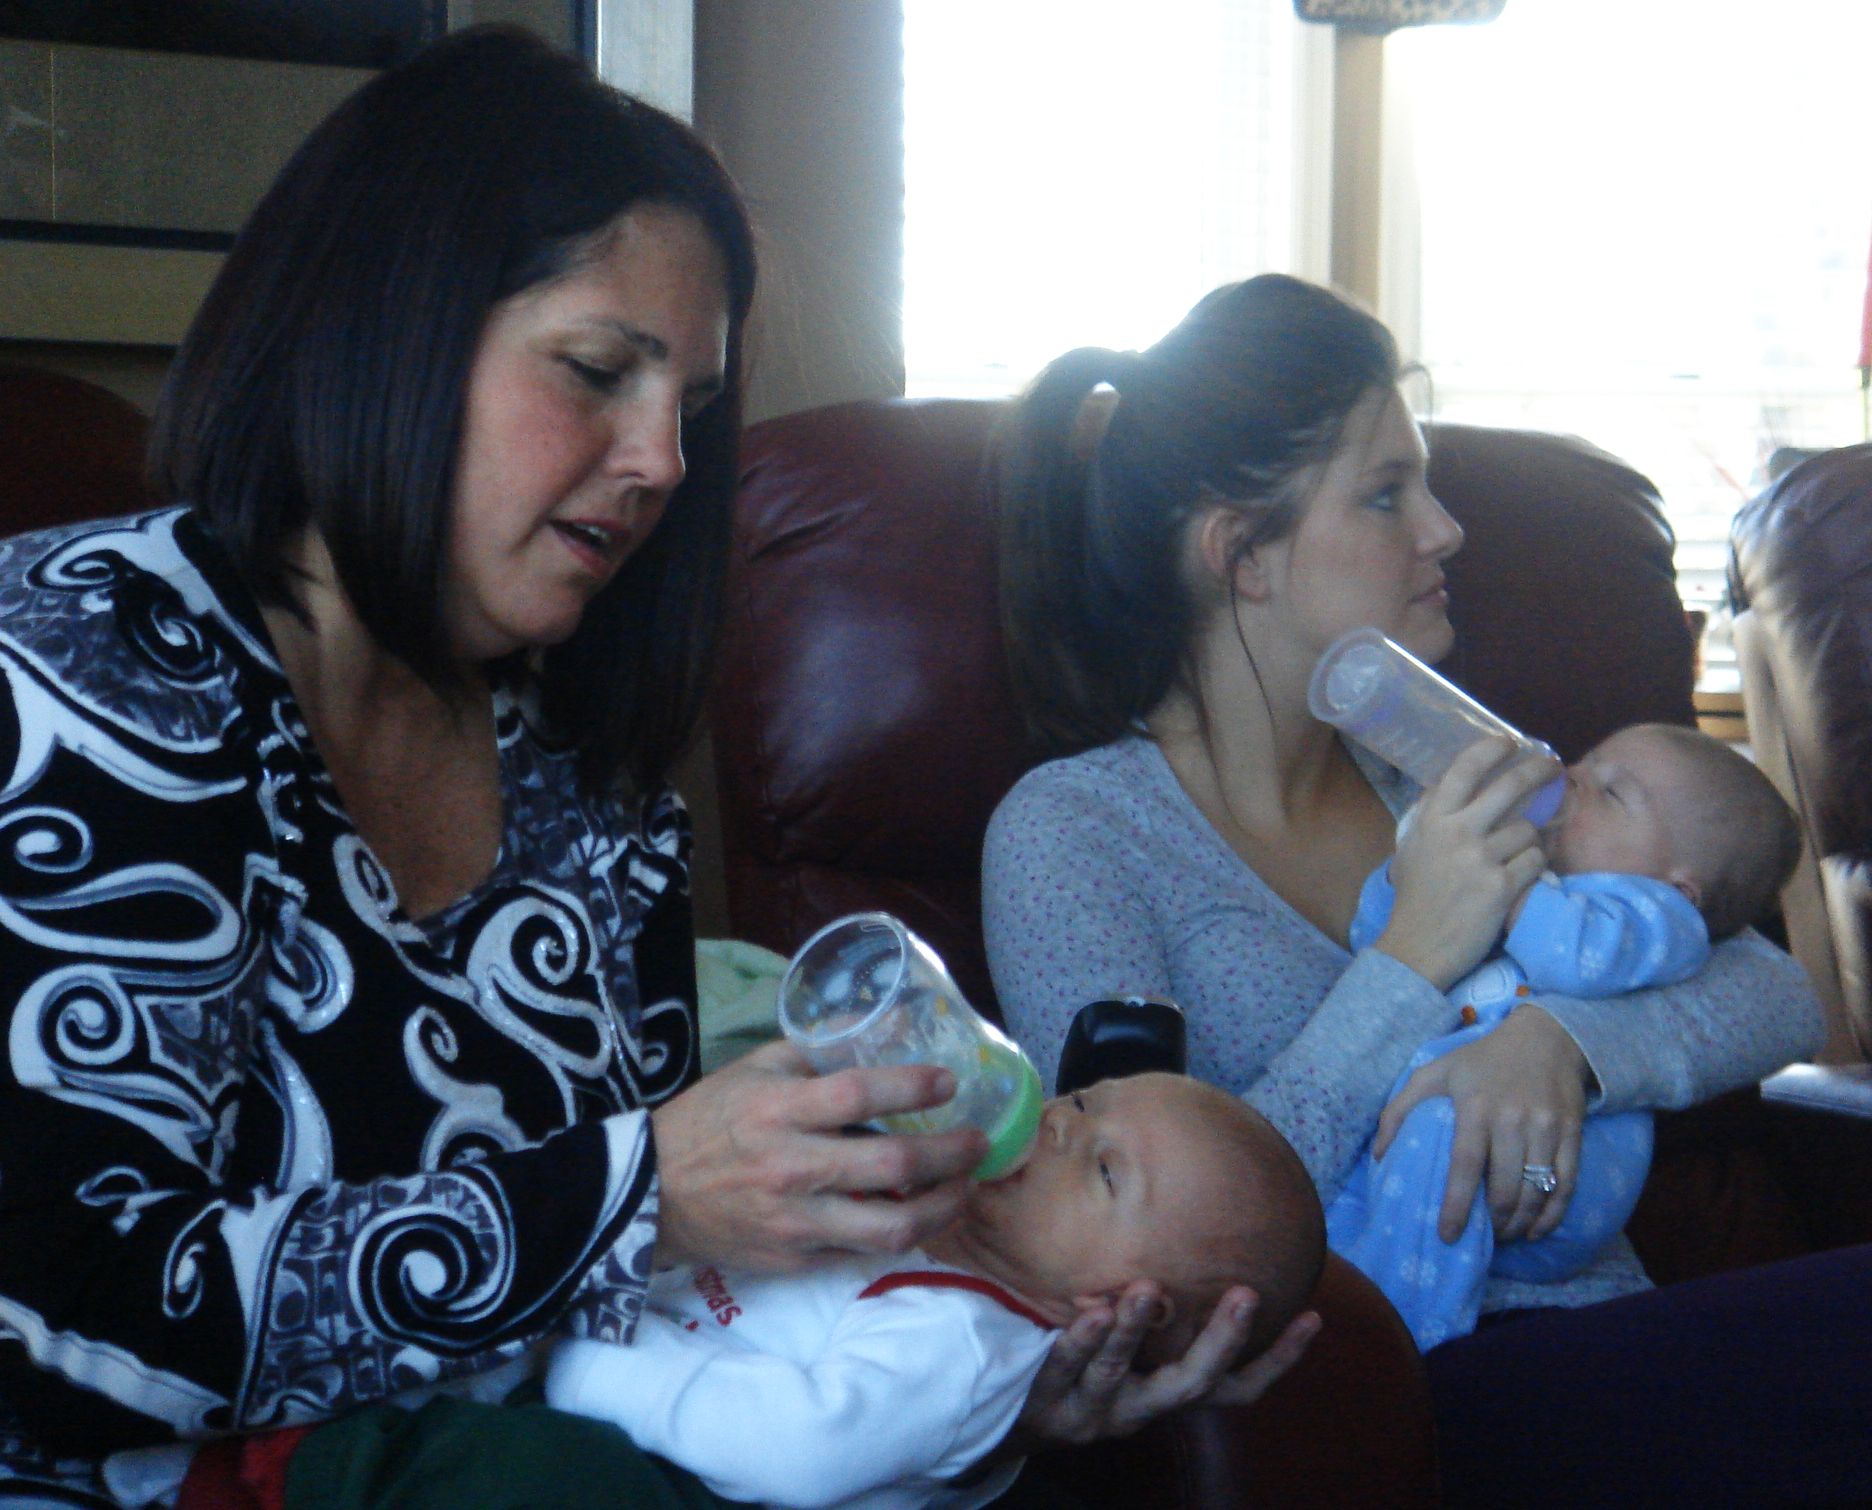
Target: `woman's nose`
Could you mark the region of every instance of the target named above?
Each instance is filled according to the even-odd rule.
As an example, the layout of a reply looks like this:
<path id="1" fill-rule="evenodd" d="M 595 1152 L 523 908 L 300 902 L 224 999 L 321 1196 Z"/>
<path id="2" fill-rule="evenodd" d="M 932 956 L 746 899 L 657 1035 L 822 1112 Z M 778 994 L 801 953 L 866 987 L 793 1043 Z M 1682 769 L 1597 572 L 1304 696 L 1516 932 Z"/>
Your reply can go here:
<path id="1" fill-rule="evenodd" d="M 629 406 L 618 415 L 606 461 L 607 470 L 614 475 L 634 480 L 641 488 L 665 498 L 679 486 L 687 471 L 682 449 L 682 412 L 678 405 L 644 404 Z"/>
<path id="2" fill-rule="evenodd" d="M 1464 530 L 1433 494 L 1426 490 L 1423 496 L 1426 504 L 1423 521 L 1420 527 L 1420 551 L 1428 558 L 1442 560 L 1455 553 L 1464 542 Z"/>

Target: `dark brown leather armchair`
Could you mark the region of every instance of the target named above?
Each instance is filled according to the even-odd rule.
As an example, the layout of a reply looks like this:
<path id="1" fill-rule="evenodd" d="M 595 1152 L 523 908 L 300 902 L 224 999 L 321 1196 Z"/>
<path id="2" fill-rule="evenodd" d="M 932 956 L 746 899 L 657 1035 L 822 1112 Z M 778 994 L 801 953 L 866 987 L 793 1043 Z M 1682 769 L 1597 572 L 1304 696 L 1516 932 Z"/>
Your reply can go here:
<path id="1" fill-rule="evenodd" d="M 994 529 L 983 456 L 1001 404 L 943 400 L 861 403 L 806 412 L 754 426 L 747 439 L 721 679 L 712 714 L 734 933 L 787 953 L 822 923 L 851 910 L 896 911 L 944 956 L 973 1001 L 994 1008 L 979 931 L 980 842 L 992 808 L 1028 764 L 1005 678 L 995 602 Z M 1438 425 L 1431 434 L 1432 484 L 1469 534 L 1449 573 L 1459 645 L 1450 669 L 1505 716 L 1573 756 L 1619 725 L 1642 719 L 1691 720 L 1691 643 L 1671 574 L 1671 538 L 1648 482 L 1619 462 L 1577 442 L 1536 434 Z M 1421 1363 L 1386 1302 L 1355 1272 L 1335 1262 L 1317 1300 L 1328 1324 L 1305 1362 L 1252 1409 L 1196 1411 L 1131 1441 L 1061 1455 L 1043 1467 L 1094 1504 L 1176 1506 L 1411 1506 L 1437 1503 L 1434 1438 Z"/>
<path id="2" fill-rule="evenodd" d="M 1781 899 L 1788 941 L 1827 1007 L 1830 1027 L 1822 1064 L 1795 1066 L 1764 1082 L 1766 1151 L 1778 1172 L 1791 1232 L 1811 1247 L 1872 1240 L 1872 1063 L 1872 898 L 1872 585 L 1872 444 L 1823 452 L 1796 465 L 1737 515 L 1731 530 L 1730 592 L 1751 744 L 1758 761 L 1799 815 L 1804 839 L 1802 858 Z"/>
<path id="3" fill-rule="evenodd" d="M 1758 760 L 1800 815 L 1807 845 L 1783 904 L 1790 946 L 1806 968 L 1833 1018 L 1827 1059 L 1861 1061 L 1872 1058 L 1872 713 L 1872 444 L 1828 451 L 1798 464 L 1740 512 L 1732 528 L 1731 594 L 1737 609 L 1734 631 L 1752 745 Z"/>

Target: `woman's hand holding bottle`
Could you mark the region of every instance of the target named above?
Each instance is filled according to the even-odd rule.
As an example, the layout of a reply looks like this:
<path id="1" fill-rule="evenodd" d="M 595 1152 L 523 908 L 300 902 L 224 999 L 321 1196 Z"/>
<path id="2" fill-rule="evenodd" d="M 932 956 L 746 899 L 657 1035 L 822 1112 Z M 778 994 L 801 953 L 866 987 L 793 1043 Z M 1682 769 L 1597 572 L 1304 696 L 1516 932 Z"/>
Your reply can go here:
<path id="1" fill-rule="evenodd" d="M 1440 990 L 1446 990 L 1490 951 L 1501 934 L 1509 910 L 1545 866 L 1537 828 L 1519 813 L 1529 796 L 1559 773 L 1556 759 L 1521 749 L 1505 738 L 1479 740 L 1457 757 L 1443 778 L 1424 793 L 1390 863 L 1396 897 L 1390 921 L 1374 946 L 1417 971 Z"/>
<path id="2" fill-rule="evenodd" d="M 660 1182 L 658 1258 L 660 1262 L 725 1262 L 753 1270 L 784 1271 L 805 1268 L 838 1252 L 903 1252 L 957 1216 L 973 1170 L 987 1153 L 987 1138 L 972 1126 L 941 1134 L 848 1136 L 846 1130 L 883 1116 L 937 1106 L 954 1094 L 953 1075 L 931 1064 L 852 1069 L 816 1077 L 799 1051 L 782 1042 L 762 1047 L 689 1088 L 652 1112 Z"/>
<path id="3" fill-rule="evenodd" d="M 1531 1004 L 1517 1009 L 1496 1030 L 1417 1069 L 1381 1115 L 1372 1151 L 1381 1158 L 1409 1111 L 1426 1100 L 1445 1095 L 1455 1104 L 1457 1126 L 1438 1228 L 1446 1243 L 1459 1235 L 1478 1188 L 1484 1189 L 1499 1242 L 1544 1235 L 1557 1225 L 1571 1200 L 1577 1169 L 1588 1069 L 1577 1045 L 1552 1017 Z M 1462 752 L 1443 779 L 1425 793 L 1391 863 L 1396 900 L 1389 927 L 1376 943 L 1445 991 L 1495 947 L 1511 910 L 1546 866 L 1537 829 L 1520 813 L 1528 795 L 1553 778 L 1558 765 L 1551 757 L 1521 752 L 1507 739 L 1486 739 Z M 1558 1184 L 1547 1192 L 1521 1178 L 1526 1166 L 1553 1168 Z"/>

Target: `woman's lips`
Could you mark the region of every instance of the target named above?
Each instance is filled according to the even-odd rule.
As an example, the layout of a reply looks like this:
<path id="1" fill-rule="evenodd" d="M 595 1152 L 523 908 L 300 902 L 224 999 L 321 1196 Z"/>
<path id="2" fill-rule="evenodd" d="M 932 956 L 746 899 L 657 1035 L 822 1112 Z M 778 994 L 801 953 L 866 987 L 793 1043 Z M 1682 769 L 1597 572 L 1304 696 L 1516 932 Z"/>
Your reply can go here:
<path id="1" fill-rule="evenodd" d="M 554 521 L 553 528 L 558 537 L 587 568 L 596 574 L 607 573 L 620 554 L 625 538 L 621 532 L 615 532 L 605 527 L 580 521 L 569 523 Z"/>

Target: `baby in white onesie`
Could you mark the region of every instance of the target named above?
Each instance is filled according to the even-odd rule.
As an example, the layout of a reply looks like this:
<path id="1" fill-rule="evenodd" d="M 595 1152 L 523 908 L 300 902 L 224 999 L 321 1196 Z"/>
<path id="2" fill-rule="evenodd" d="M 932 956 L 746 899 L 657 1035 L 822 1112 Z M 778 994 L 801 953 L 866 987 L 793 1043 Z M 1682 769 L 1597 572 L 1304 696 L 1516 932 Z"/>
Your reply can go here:
<path id="1" fill-rule="evenodd" d="M 575 1340 L 555 1348 L 546 1380 L 550 1404 L 619 1424 L 638 1445 L 691 1470 L 724 1497 L 775 1506 L 907 1510 L 939 1503 L 951 1510 L 984 1504 L 1004 1491 L 1018 1466 L 955 1486 L 1006 1435 L 1055 1336 L 1082 1308 L 1109 1303 L 1135 1278 L 1157 1279 L 1166 1299 L 1146 1348 L 1147 1358 L 1177 1357 L 1227 1288 L 1245 1283 L 1259 1298 L 1249 1351 L 1269 1343 L 1312 1294 L 1324 1253 L 1323 1219 L 1311 1180 L 1293 1151 L 1262 1117 L 1222 1090 L 1178 1075 L 1150 1074 L 1106 1081 L 1047 1103 L 1033 1154 L 1015 1175 L 975 1187 L 961 1218 L 921 1249 L 903 1257 L 858 1257 L 808 1274 L 756 1275 L 686 1267 L 658 1276 L 630 1346 Z"/>

